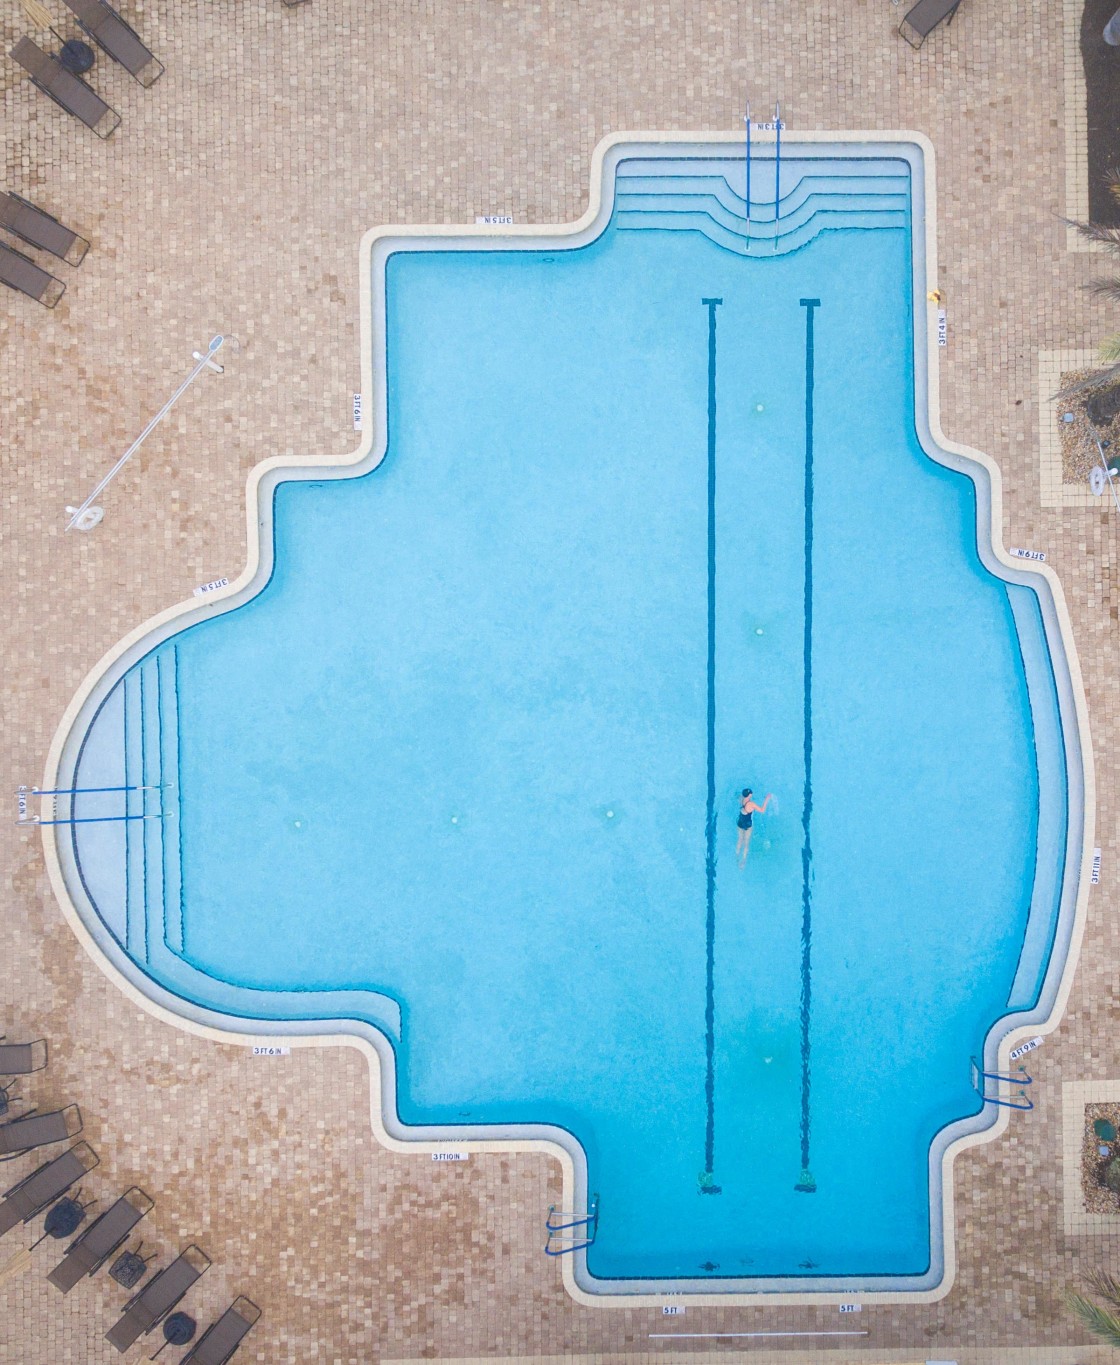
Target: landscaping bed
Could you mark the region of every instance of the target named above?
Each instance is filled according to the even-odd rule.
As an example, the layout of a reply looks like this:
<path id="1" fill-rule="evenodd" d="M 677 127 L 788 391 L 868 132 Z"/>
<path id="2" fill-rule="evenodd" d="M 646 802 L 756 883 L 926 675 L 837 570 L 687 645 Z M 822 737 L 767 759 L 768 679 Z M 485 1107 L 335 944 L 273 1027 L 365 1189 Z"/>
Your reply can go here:
<path id="1" fill-rule="evenodd" d="M 1120 1185 L 1120 1142 L 1116 1135 L 1120 1133 L 1120 1101 L 1112 1103 L 1096 1103 L 1086 1105 L 1081 1160 L 1081 1179 L 1085 1210 L 1091 1213 L 1120 1214 L 1120 1193 L 1115 1192 L 1104 1183 L 1106 1171 L 1111 1161 L 1117 1161 L 1115 1181 Z M 1095 1125 L 1099 1126 L 1105 1137 L 1100 1136 Z M 1110 1131 L 1113 1137 L 1106 1137 Z"/>
<path id="2" fill-rule="evenodd" d="M 1061 400 L 1051 405 L 1059 428 L 1062 459 L 1062 483 L 1068 485 L 1087 485 L 1090 470 L 1101 462 L 1090 428 L 1091 421 L 1105 445 L 1105 456 L 1110 465 L 1120 463 L 1120 387 L 1106 394 L 1081 393 L 1068 400 Z M 1060 374 L 1060 384 L 1062 388 L 1087 378 L 1092 370 L 1079 370 Z M 1073 413 L 1073 422 L 1063 421 L 1065 413 Z"/>

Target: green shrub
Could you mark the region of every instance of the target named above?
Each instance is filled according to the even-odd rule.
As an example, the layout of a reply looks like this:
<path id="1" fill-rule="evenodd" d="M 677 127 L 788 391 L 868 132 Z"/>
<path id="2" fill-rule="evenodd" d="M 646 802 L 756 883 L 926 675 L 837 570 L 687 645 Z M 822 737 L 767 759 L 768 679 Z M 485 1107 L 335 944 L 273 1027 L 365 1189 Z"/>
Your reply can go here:
<path id="1" fill-rule="evenodd" d="M 1104 1142 L 1111 1142 L 1115 1140 L 1117 1136 L 1117 1131 L 1114 1125 L 1107 1119 L 1100 1118 L 1094 1121 L 1093 1126 L 1094 1132 L 1099 1139 Z"/>
<path id="2" fill-rule="evenodd" d="M 1120 1157 L 1113 1157 L 1107 1162 L 1103 1175 L 1103 1184 L 1112 1192 L 1120 1194 Z"/>

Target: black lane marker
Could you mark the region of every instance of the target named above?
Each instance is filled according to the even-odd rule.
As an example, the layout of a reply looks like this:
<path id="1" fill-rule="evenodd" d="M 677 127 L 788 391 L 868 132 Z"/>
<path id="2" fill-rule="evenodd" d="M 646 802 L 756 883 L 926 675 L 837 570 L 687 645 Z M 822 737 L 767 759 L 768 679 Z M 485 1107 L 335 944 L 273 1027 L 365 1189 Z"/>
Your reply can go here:
<path id="1" fill-rule="evenodd" d="M 719 1194 L 721 1189 L 713 1183 L 715 1130 L 714 1117 L 714 970 L 716 839 L 715 774 L 715 586 L 716 564 L 715 519 L 716 461 L 716 310 L 723 299 L 705 298 L 701 301 L 708 311 L 707 510 L 707 792 L 705 829 L 706 851 L 706 972 L 705 1026 L 706 1075 L 705 1079 L 706 1123 L 704 1176 L 700 1188 L 703 1193 Z"/>
<path id="2" fill-rule="evenodd" d="M 804 767 L 802 875 L 801 980 L 800 1010 L 801 1088 L 800 1137 L 801 1178 L 795 1186 L 797 1192 L 816 1192 L 816 1183 L 810 1171 L 811 1007 L 811 953 L 812 931 L 811 881 L 812 863 L 811 832 L 812 796 L 812 619 L 813 597 L 813 452 L 814 310 L 820 306 L 820 299 L 801 299 L 800 304 L 806 311 L 805 374 L 805 422 L 804 639 Z"/>

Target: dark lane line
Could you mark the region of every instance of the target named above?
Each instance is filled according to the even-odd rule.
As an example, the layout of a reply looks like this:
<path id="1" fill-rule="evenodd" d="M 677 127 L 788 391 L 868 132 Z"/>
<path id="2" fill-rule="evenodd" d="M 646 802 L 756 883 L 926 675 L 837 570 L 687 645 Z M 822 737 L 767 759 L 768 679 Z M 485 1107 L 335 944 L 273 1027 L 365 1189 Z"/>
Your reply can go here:
<path id="1" fill-rule="evenodd" d="M 810 1172 L 811 1086 L 811 966 L 812 920 L 811 882 L 812 868 L 811 826 L 812 804 L 812 622 L 813 600 L 813 433 L 814 329 L 815 309 L 820 306 L 820 299 L 801 299 L 800 304 L 806 311 L 805 374 L 805 426 L 804 637 L 804 782 L 803 805 L 801 968 L 800 1020 L 801 1080 L 800 1141 L 801 1178 L 794 1188 L 802 1192 L 815 1192 L 816 1184 Z"/>
<path id="2" fill-rule="evenodd" d="M 706 972 L 705 1029 L 706 1074 L 705 1078 L 706 1122 L 704 1171 L 710 1177 L 714 1169 L 715 1128 L 714 1121 L 714 970 L 716 841 L 715 767 L 715 641 L 716 637 L 715 594 L 716 559 L 715 519 L 716 465 L 716 308 L 722 304 L 722 299 L 706 298 L 701 301 L 708 310 L 707 504 L 707 792 L 705 830 L 706 850 Z M 710 1182 L 701 1186 L 703 1192 L 718 1193 L 719 1188 Z"/>

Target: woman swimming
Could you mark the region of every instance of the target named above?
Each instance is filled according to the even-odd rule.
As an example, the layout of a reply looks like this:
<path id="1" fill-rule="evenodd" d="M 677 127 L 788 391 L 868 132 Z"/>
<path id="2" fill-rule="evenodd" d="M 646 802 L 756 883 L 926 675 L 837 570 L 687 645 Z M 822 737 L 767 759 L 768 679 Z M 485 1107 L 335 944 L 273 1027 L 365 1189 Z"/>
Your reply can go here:
<path id="1" fill-rule="evenodd" d="M 767 794 L 761 806 L 753 801 L 752 789 L 748 787 L 742 790 L 738 820 L 738 839 L 736 853 L 739 869 L 744 868 L 747 859 L 753 828 L 753 814 L 765 812 L 772 798 L 772 794 Z"/>

